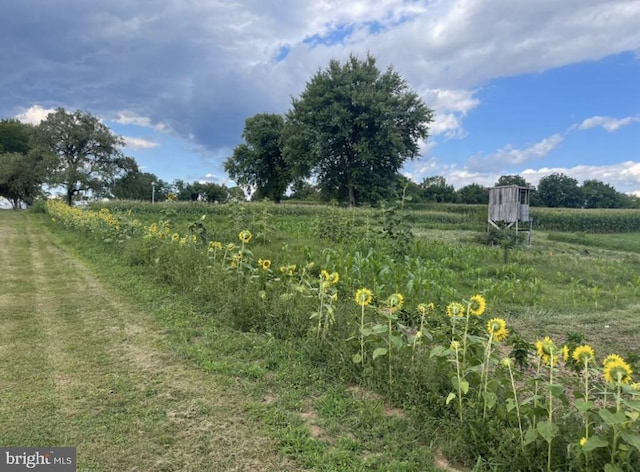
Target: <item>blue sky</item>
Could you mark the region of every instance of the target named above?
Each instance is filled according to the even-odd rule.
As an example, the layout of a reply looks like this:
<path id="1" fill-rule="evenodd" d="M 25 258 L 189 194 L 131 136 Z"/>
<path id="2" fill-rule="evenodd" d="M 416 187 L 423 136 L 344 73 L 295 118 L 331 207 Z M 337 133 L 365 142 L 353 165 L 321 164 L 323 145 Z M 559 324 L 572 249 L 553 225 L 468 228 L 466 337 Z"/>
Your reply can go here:
<path id="1" fill-rule="evenodd" d="M 86 111 L 100 117 L 114 132 L 127 138 L 126 154 L 135 158 L 142 168 L 165 180 L 208 181 L 233 185 L 221 165 L 240 141 L 245 119 L 257 113 L 285 113 L 292 97 L 300 94 L 313 74 L 333 59 L 345 60 L 349 54 L 376 56 L 380 69 L 392 66 L 437 114 L 428 140 L 422 144 L 420 158 L 406 163 L 403 173 L 418 183 L 427 177 L 440 175 L 457 188 L 474 182 L 491 187 L 501 175 L 519 174 L 534 185 L 544 176 L 559 171 L 579 181 L 597 179 L 614 186 L 618 191 L 640 194 L 640 3 L 636 0 L 428 0 L 281 0 L 273 3 L 262 0 L 154 0 L 94 2 L 79 0 L 22 0 L 18 2 L 4 1 L 0 28 L 0 115 L 37 123 L 54 107 Z"/>

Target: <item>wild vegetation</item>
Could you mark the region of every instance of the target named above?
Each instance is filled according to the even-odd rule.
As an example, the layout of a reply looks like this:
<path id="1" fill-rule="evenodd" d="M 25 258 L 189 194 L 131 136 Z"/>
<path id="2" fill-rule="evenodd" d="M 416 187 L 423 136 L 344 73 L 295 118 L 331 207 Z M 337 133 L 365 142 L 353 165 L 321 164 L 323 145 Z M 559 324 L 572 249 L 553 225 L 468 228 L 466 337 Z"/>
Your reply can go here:
<path id="1" fill-rule="evenodd" d="M 450 228 L 464 218 L 442 207 L 447 221 L 433 209 L 419 213 L 396 207 L 351 211 L 339 208 L 296 205 L 242 204 L 216 206 L 168 204 L 80 210 L 52 202 L 46 208 L 56 223 L 83 235 L 92 236 L 121 255 L 123 263 L 147 270 L 157 282 L 196 301 L 202 316 L 239 332 L 272 339 L 273 344 L 290 346 L 291 357 L 312 367 L 310 376 L 321 376 L 377 394 L 408 414 L 413 421 L 438 425 L 440 448 L 450 460 L 480 470 L 633 470 L 640 460 L 638 384 L 633 377 L 640 357 L 635 340 L 638 334 L 637 297 L 640 285 L 637 275 L 640 256 L 630 243 L 626 251 L 618 251 L 618 244 L 593 246 L 587 234 L 577 244 L 547 232 L 534 236 L 534 245 L 488 246 L 479 219 L 464 231 L 442 231 L 440 225 Z M 190 334 L 200 345 L 216 342 L 197 330 Z M 582 212 L 582 217 L 607 218 L 601 213 Z"/>

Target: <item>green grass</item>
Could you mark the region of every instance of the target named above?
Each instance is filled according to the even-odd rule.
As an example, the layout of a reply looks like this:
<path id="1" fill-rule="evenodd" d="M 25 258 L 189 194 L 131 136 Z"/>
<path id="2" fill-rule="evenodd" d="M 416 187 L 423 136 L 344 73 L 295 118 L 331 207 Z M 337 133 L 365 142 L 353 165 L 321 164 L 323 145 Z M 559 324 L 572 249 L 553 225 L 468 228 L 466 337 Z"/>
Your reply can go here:
<path id="1" fill-rule="evenodd" d="M 58 228 L 55 235 L 90 260 L 96 271 L 140 303 L 154 307 L 175 352 L 224 380 L 241 384 L 254 403 L 251 412 L 278 440 L 280 451 L 313 470 L 424 470 L 434 464 L 438 443 L 449 457 L 472 466 L 480 453 L 485 456 L 476 470 L 505 470 L 526 466 L 535 469 L 536 448 L 509 463 L 511 452 L 501 421 L 469 422 L 457 429 L 443 400 L 451 389 L 448 360 L 439 363 L 429 355 L 430 346 L 420 350 L 417 363 L 411 363 L 406 349 L 394 355 L 394 383 L 387 384 L 387 357 L 361 369 L 350 362 L 354 349 L 354 290 L 362 286 L 374 289 L 378 307 L 394 290 L 405 294 L 407 304 L 401 314 L 403 323 L 412 323 L 417 303 L 435 301 L 438 315 L 428 321 L 428 329 L 449 344 L 448 319 L 441 317 L 447 304 L 480 292 L 488 299 L 488 317 L 499 316 L 507 319 L 509 330 L 531 342 L 549 334 L 558 344 L 587 342 L 594 346 L 599 360 L 612 351 L 623 355 L 638 371 L 638 329 L 639 255 L 605 243 L 599 246 L 535 231 L 532 245 L 506 249 L 481 244 L 485 228 L 470 232 L 467 217 L 456 212 L 435 218 L 433 208 L 419 214 L 433 217 L 429 224 L 410 212 L 403 219 L 375 209 L 304 208 L 251 205 L 208 207 L 205 220 L 198 213 L 204 207 L 177 206 L 172 228 L 183 234 L 191 224 L 204 221 L 209 239 L 236 243 L 238 230 L 249 228 L 254 232 L 247 266 L 231 271 L 208 258 L 198 245 L 184 247 L 155 238 L 143 239 L 141 230 L 119 246 L 111 237 L 93 232 L 94 240 Z M 321 268 L 340 272 L 335 322 L 325 343 L 317 341 L 308 318 L 314 309 L 313 290 Z M 278 275 L 278 265 L 292 263 L 310 268 L 295 286 L 305 294 L 290 299 Z M 143 212 L 146 223 L 166 219 L 172 207 L 164 205 L 161 213 Z M 255 264 L 258 258 L 270 258 L 275 274 L 267 277 Z M 399 246 L 408 222 L 414 234 L 413 242 Z M 372 326 L 382 311 L 368 310 L 367 323 Z M 577 433 L 569 418 L 565 442 Z M 370 351 L 381 342 L 380 335 L 367 341 Z M 485 321 L 477 320 L 475 331 L 483 334 Z M 385 414 L 399 406 L 406 408 L 400 415 Z M 377 437 L 393 438 L 393 442 L 376 443 Z M 266 291 L 262 302 L 258 296 L 260 288 Z M 452 226 L 455 230 L 434 229 Z"/>
<path id="2" fill-rule="evenodd" d="M 410 471 L 434 469 L 433 424 L 419 424 L 395 411 L 383 398 L 366 394 L 324 374 L 291 345 L 263 335 L 237 332 L 220 325 L 190 299 L 154 282 L 143 268 L 128 268 L 101 244 L 66 233 L 52 233 L 43 216 L 5 212 L 0 213 L 0 231 L 3 237 L 1 286 L 7 288 L 1 300 L 2 398 L 0 421 L 3 426 L 2 445 L 77 445 L 80 470 L 230 470 Z"/>

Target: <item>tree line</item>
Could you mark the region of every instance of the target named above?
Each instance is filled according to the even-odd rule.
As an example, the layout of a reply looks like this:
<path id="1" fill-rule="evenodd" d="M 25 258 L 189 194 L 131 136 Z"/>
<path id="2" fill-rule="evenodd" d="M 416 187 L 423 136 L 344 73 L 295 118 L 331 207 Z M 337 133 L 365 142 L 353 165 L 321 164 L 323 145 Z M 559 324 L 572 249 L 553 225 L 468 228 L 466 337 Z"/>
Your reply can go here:
<path id="1" fill-rule="evenodd" d="M 415 202 L 488 203 L 488 189 L 478 184 L 471 184 L 457 190 L 442 176 L 430 176 L 418 184 L 399 173 L 405 161 L 418 157 L 421 144 L 427 140 L 434 114 L 393 68 L 381 72 L 371 54 L 362 59 L 351 55 L 345 63 L 333 60 L 310 79 L 300 96 L 292 99 L 290 110 L 283 115 L 260 113 L 246 119 L 241 142 L 224 162 L 224 169 L 237 186 L 232 188 L 212 183 L 175 181 L 165 182 L 152 173 L 141 172 L 134 158 L 123 155 L 124 141 L 93 115 L 81 111 L 71 112 L 58 108 L 36 126 L 9 119 L 0 120 L 0 196 L 9 199 L 16 209 L 23 202 L 29 204 L 43 195 L 43 185 L 62 189 L 67 204 L 87 196 L 139 200 L 192 200 L 224 202 L 234 199 L 267 199 L 277 202 L 287 199 L 342 202 L 352 206 L 400 199 Z M 639 198 L 619 193 L 611 186 L 595 179 L 578 184 L 576 180 L 563 174 L 553 174 L 541 179 L 531 198 L 531 205 L 538 206 L 580 208 L 611 208 L 640 207 Z M 496 185 L 532 186 L 517 174 L 499 177 Z"/>
<path id="2" fill-rule="evenodd" d="M 26 124 L 14 119 L 0 119 L 0 196 L 10 201 L 14 209 L 20 208 L 22 204 L 31 205 L 37 198 L 46 198 L 44 186 L 60 190 L 69 205 L 88 197 L 162 201 L 169 199 L 212 201 L 226 202 L 233 198 L 244 199 L 244 192 L 238 187 L 228 188 L 224 185 L 176 180 L 172 183 L 165 182 L 152 173 L 141 172 L 134 158 L 125 156 L 122 151 L 124 140 L 115 134 L 95 116 L 82 111 L 68 112 L 60 107 L 47 116 L 39 125 Z"/>

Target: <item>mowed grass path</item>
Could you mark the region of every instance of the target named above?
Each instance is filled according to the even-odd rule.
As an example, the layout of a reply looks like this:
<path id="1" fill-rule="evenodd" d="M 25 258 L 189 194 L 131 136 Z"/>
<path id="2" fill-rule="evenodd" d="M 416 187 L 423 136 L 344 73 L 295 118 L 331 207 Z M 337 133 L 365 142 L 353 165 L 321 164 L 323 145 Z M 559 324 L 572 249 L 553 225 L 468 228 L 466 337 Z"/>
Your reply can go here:
<path id="1" fill-rule="evenodd" d="M 0 221 L 0 446 L 77 446 L 79 471 L 300 471 L 296 464 L 277 454 L 274 441 L 261 433 L 261 425 L 251 418 L 249 401 L 239 388 L 172 355 L 166 337 L 152 315 L 99 281 L 86 266 L 55 243 L 55 238 L 43 223 L 43 216 L 1 211 Z"/>

